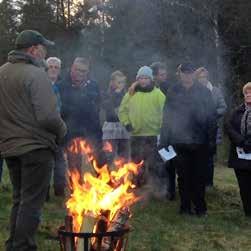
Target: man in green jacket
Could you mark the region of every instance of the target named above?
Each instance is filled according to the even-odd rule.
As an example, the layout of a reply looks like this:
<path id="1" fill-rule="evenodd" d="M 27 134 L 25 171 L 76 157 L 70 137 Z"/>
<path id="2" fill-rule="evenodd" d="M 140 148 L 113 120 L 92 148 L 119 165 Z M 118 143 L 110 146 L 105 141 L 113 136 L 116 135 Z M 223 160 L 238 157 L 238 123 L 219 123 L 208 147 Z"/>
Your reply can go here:
<path id="1" fill-rule="evenodd" d="M 144 159 L 144 172 L 152 174 L 156 173 L 155 170 L 155 158 L 157 151 L 157 137 L 160 133 L 163 109 L 165 101 L 165 96 L 160 89 L 154 86 L 152 69 L 148 66 L 144 66 L 139 69 L 136 77 L 138 84 L 135 94 L 131 96 L 128 92 L 124 97 L 119 108 L 119 117 L 120 121 L 127 129 L 131 134 L 131 157 L 134 162 L 138 162 Z M 138 178 L 138 185 L 143 184 L 148 175 L 143 176 Z"/>
<path id="2" fill-rule="evenodd" d="M 1 157 L 5 158 L 6 160 L 13 189 L 13 205 L 10 220 L 10 236 L 6 243 L 6 251 L 35 251 L 37 249 L 34 237 L 39 224 L 41 210 L 46 197 L 47 190 L 51 175 L 51 171 L 54 165 L 54 157 L 57 146 L 66 133 L 66 127 L 58 112 L 56 98 L 54 94 L 49 80 L 45 71 L 41 67 L 44 61 L 46 54 L 46 47 L 54 43 L 46 39 L 38 32 L 30 30 L 25 30 L 18 35 L 15 44 L 15 50 L 9 53 L 7 63 L 0 67 L 0 147 Z"/>

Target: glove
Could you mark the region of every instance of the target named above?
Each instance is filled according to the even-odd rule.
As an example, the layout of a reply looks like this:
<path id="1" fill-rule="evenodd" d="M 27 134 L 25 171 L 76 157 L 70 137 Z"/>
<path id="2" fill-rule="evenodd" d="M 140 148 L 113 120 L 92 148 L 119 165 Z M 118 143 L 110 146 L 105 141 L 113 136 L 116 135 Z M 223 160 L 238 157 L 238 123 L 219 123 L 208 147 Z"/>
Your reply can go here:
<path id="1" fill-rule="evenodd" d="M 131 124 L 127 124 L 125 127 L 128 132 L 130 132 L 134 129 L 133 128 Z"/>

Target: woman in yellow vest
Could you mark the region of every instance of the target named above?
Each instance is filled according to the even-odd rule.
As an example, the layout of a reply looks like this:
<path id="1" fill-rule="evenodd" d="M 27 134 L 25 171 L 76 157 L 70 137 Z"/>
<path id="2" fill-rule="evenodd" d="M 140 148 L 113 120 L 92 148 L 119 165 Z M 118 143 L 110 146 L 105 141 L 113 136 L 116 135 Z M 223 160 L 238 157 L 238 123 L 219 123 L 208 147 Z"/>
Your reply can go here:
<path id="1" fill-rule="evenodd" d="M 144 171 L 145 175 L 140 175 L 137 180 L 138 185 L 143 185 L 148 177 L 147 173 L 154 173 L 155 163 L 155 158 L 157 151 L 157 137 L 160 133 L 163 109 L 165 101 L 165 96 L 160 89 L 156 88 L 153 81 L 153 75 L 152 70 L 149 66 L 144 66 L 139 69 L 136 78 L 138 83 L 134 95 L 130 95 L 127 93 L 122 100 L 119 110 L 119 114 L 118 115 L 121 122 L 131 134 L 131 160 L 137 163 L 144 159 Z"/>

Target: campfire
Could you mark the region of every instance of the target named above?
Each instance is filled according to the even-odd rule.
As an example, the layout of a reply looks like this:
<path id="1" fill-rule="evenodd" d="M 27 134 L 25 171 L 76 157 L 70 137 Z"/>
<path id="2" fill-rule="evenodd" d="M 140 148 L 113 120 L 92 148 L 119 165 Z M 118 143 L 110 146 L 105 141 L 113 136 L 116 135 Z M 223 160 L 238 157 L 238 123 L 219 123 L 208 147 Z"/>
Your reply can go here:
<path id="1" fill-rule="evenodd" d="M 100 251 L 106 251 L 111 250 L 116 251 L 125 250 L 125 241 L 123 235 L 129 231 L 128 221 L 131 216 L 130 207 L 140 199 L 135 194 L 135 186 L 133 183 L 134 178 L 138 173 L 143 163 L 136 164 L 131 162 L 126 163 L 122 160 L 116 160 L 111 166 L 105 165 L 101 167 L 97 166 L 94 151 L 86 141 L 80 138 L 76 138 L 68 148 L 72 153 L 77 155 L 81 154 L 85 159 L 85 165 L 88 166 L 87 171 L 82 173 L 77 170 L 69 172 L 69 180 L 71 193 L 69 198 L 66 203 L 68 214 L 65 221 L 65 227 L 64 231 L 59 231 L 59 235 L 65 233 L 64 237 L 72 237 L 70 238 L 64 238 L 64 244 L 62 250 L 67 251 L 81 251 L 85 250 Z M 113 149 L 109 143 L 105 143 L 103 150 L 110 152 Z M 74 170 L 72 167 L 70 170 Z"/>

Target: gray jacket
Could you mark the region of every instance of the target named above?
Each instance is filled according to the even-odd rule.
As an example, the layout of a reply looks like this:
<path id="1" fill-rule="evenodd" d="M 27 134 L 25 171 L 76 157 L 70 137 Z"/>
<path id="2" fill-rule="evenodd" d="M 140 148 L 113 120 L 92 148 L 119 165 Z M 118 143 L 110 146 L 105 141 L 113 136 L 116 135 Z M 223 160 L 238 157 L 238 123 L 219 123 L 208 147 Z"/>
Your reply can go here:
<path id="1" fill-rule="evenodd" d="M 214 103 L 216 107 L 217 115 L 218 119 L 222 118 L 224 115 L 226 111 L 227 107 L 227 106 L 225 102 L 224 97 L 222 93 L 220 88 L 214 86 L 212 90 L 212 95 Z"/>
<path id="2" fill-rule="evenodd" d="M 218 129 L 217 130 L 216 143 L 219 144 L 222 142 L 222 119 L 226 111 L 227 107 L 226 103 L 225 102 L 224 97 L 220 88 L 213 86 L 212 93 L 212 97 L 216 108 L 217 120 Z"/>

